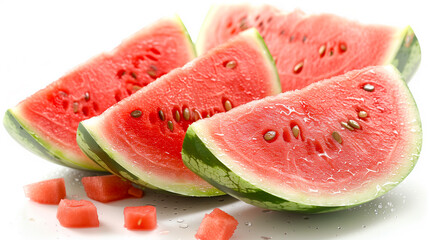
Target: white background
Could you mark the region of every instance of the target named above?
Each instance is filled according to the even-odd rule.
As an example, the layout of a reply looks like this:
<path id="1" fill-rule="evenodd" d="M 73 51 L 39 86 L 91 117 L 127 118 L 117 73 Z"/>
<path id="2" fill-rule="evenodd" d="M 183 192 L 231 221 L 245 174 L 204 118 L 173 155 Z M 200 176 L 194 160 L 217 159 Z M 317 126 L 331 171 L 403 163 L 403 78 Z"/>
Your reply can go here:
<path id="1" fill-rule="evenodd" d="M 125 237 L 132 239 L 193 239 L 203 216 L 217 206 L 238 219 L 239 225 L 232 239 L 341 239 L 423 239 L 427 237 L 427 225 L 429 221 L 428 200 L 429 184 L 428 147 L 425 140 L 419 161 L 412 173 L 395 189 L 381 198 L 352 209 L 329 214 L 307 215 L 285 212 L 271 212 L 242 203 L 230 197 L 220 197 L 203 199 L 179 197 L 148 191 L 146 197 L 139 199 L 132 199 L 106 204 L 96 203 L 101 224 L 97 229 L 67 229 L 60 226 L 55 216 L 56 206 L 41 205 L 31 202 L 23 196 L 22 185 L 55 177 L 65 177 L 67 184 L 68 198 L 87 199 L 79 179 L 91 174 L 51 164 L 30 153 L 15 142 L 1 126 L 0 131 L 1 166 L 3 170 L 0 175 L 0 227 L 2 235 L 10 239 L 79 239 L 99 237 L 114 239 Z M 70 69 L 98 53 L 112 49 L 123 39 L 149 23 L 161 17 L 178 13 L 195 41 L 203 19 L 213 1 L 42 1 L 0 1 L 0 99 L 0 114 L 15 105 L 21 100 L 58 78 Z M 330 12 L 367 23 L 381 23 L 395 25 L 412 25 L 422 46 L 422 62 L 417 73 L 409 84 L 420 110 L 424 131 L 429 124 L 428 92 L 429 78 L 426 47 L 428 46 L 428 9 L 423 1 L 269 1 L 288 11 L 298 8 L 310 13 Z M 123 226 L 123 207 L 145 204 L 156 205 L 158 210 L 158 228 L 150 232 L 127 231 Z"/>

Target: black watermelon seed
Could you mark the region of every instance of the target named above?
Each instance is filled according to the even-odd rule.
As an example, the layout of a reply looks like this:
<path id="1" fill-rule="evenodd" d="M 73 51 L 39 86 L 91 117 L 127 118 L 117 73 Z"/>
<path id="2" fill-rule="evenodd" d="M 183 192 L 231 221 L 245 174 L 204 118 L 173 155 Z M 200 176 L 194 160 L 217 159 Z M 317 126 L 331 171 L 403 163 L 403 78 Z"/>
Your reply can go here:
<path id="1" fill-rule="evenodd" d="M 130 113 L 131 117 L 136 118 L 137 118 L 141 117 L 142 113 L 142 111 L 140 110 L 135 110 Z"/>
<path id="2" fill-rule="evenodd" d="M 276 132 L 272 130 L 268 131 L 264 134 L 264 139 L 267 141 L 272 141 L 276 136 Z"/>
<path id="3" fill-rule="evenodd" d="M 369 84 L 365 84 L 363 87 L 364 90 L 369 92 L 373 92 L 375 89 L 375 87 L 373 85 Z"/>

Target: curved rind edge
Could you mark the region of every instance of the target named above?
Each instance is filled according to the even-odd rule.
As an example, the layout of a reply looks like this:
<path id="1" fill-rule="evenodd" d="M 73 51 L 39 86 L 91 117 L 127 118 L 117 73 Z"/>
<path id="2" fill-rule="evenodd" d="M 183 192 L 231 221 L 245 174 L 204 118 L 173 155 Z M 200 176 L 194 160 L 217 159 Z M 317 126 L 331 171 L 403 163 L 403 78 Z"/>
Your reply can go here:
<path id="1" fill-rule="evenodd" d="M 181 27 L 185 36 L 188 41 L 189 45 L 189 49 L 191 50 L 191 54 L 192 58 L 196 58 L 197 56 L 197 52 L 196 47 L 186 27 L 178 14 L 175 14 L 174 17 L 175 21 L 177 21 Z"/>
<path id="2" fill-rule="evenodd" d="M 276 79 L 273 86 L 273 95 L 283 92 L 282 91 L 281 83 L 280 79 L 276 65 L 274 59 L 265 42 L 264 39 L 256 29 L 257 28 L 253 28 L 255 33 L 257 37 L 258 43 L 261 48 L 263 52 L 263 54 L 268 61 L 272 71 Z"/>
<path id="3" fill-rule="evenodd" d="M 84 153 L 94 161 L 101 166 L 113 174 L 117 175 L 134 183 L 141 186 L 174 194 L 184 196 L 207 197 L 225 195 L 218 190 L 208 191 L 207 192 L 199 191 L 193 191 L 191 186 L 188 188 L 189 192 L 178 191 L 174 191 L 170 189 L 166 189 L 156 186 L 145 181 L 140 178 L 116 161 L 112 154 L 108 152 L 97 142 L 97 138 L 91 134 L 91 130 L 85 127 L 84 124 L 80 123 L 78 128 L 77 137 L 77 141 L 79 146 Z"/>
<path id="4" fill-rule="evenodd" d="M 415 143 L 409 145 L 412 146 L 416 149 L 412 150 L 411 156 L 410 161 L 412 163 L 409 170 L 406 174 L 402 175 L 403 179 L 409 175 L 414 168 L 417 163 L 422 148 L 423 140 L 423 133 L 421 120 L 419 111 L 418 106 L 414 98 L 405 78 L 404 77 L 402 72 L 393 65 L 389 65 L 393 67 L 392 68 L 401 79 L 403 81 L 398 81 L 402 86 L 404 90 L 403 92 L 407 94 L 407 100 L 408 105 L 406 109 L 410 112 L 406 115 L 415 117 L 410 121 L 415 121 L 417 129 L 413 128 L 413 135 L 417 138 L 413 142 Z"/>
<path id="5" fill-rule="evenodd" d="M 8 133 L 22 146 L 31 152 L 49 161 L 60 165 L 77 169 L 81 170 L 98 171 L 105 171 L 101 168 L 94 168 L 94 167 L 77 164 L 61 155 L 60 151 L 55 152 L 49 151 L 52 147 L 34 134 L 25 126 L 13 112 L 12 109 L 8 109 L 5 114 L 3 120 L 3 124 Z"/>
<path id="6" fill-rule="evenodd" d="M 100 146 L 85 126 L 80 122 L 77 131 L 77 141 L 78 145 L 83 152 L 91 159 L 100 166 L 112 173 L 123 178 L 127 179 L 132 182 L 138 185 L 154 189 L 158 189 L 157 188 L 141 180 L 136 176 L 131 173 L 120 165 L 105 151 Z"/>
<path id="7" fill-rule="evenodd" d="M 421 50 L 419 42 L 413 30 L 410 26 L 405 27 L 400 35 L 399 40 L 400 44 L 395 50 L 393 59 L 389 59 L 389 63 L 396 67 L 399 71 L 406 82 L 409 82 L 412 77 L 417 70 L 420 64 L 421 60 Z"/>
<path id="8" fill-rule="evenodd" d="M 222 163 L 218 160 L 197 134 L 191 125 L 188 129 L 185 137 L 182 149 L 182 158 L 186 166 L 205 180 L 217 188 L 234 197 L 247 203 L 260 207 L 275 210 L 283 210 L 307 213 L 317 213 L 330 212 L 352 207 L 355 205 L 345 206 L 340 206 L 328 207 L 308 205 L 289 201 L 278 197 L 264 191 L 256 187 L 238 176 Z"/>

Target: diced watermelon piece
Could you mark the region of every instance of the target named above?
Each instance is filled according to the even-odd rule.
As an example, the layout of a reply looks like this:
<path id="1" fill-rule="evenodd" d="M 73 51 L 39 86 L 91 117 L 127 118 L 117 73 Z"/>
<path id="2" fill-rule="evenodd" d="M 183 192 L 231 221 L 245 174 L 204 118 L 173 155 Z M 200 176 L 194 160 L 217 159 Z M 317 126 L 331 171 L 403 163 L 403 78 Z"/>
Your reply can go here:
<path id="1" fill-rule="evenodd" d="M 206 214 L 202 221 L 202 222 L 195 237 L 200 240 L 227 240 L 231 238 L 238 224 L 238 222 L 234 217 L 216 207 L 210 214 Z"/>
<path id="2" fill-rule="evenodd" d="M 98 217 L 97 210 L 95 206 L 92 202 L 85 200 L 75 200 L 63 199 L 59 204 L 57 212 L 57 218 L 63 227 L 72 228 L 82 228 L 95 227 L 99 227 L 99 222 Z"/>
<path id="3" fill-rule="evenodd" d="M 157 225 L 156 208 L 153 206 L 137 206 L 135 207 L 125 207 L 124 210 L 124 227 L 125 227 L 130 230 L 151 230 L 155 229 Z"/>
<path id="4" fill-rule="evenodd" d="M 102 176 L 98 176 L 82 177 L 82 183 L 86 192 L 88 197 L 94 200 L 105 203 L 130 197 L 128 191 L 132 186 L 131 182 L 125 180 L 115 175 L 106 175 Z"/>
<path id="5" fill-rule="evenodd" d="M 58 178 L 56 179 L 52 179 L 39 182 L 30 184 L 24 186 L 24 190 L 25 196 L 29 198 L 33 201 L 44 204 L 59 204 L 61 200 L 66 197 L 66 193 L 65 182 L 63 178 Z"/>
<path id="6" fill-rule="evenodd" d="M 128 190 L 128 194 L 133 197 L 138 198 L 139 198 L 143 197 L 144 193 L 142 189 L 138 188 L 137 188 L 133 186 L 134 187 L 129 188 Z"/>

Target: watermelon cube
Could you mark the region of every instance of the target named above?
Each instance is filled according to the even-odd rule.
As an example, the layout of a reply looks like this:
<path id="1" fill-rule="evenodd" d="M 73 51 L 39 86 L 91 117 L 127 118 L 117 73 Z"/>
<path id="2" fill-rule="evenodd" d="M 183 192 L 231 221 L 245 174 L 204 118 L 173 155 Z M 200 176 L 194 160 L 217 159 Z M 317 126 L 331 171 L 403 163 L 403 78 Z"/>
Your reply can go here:
<path id="1" fill-rule="evenodd" d="M 24 190 L 25 196 L 29 198 L 33 201 L 44 204 L 59 204 L 61 200 L 65 198 L 66 196 L 65 182 L 63 178 L 58 178 L 56 179 L 52 179 L 34 183 L 30 184 L 24 186 Z"/>
<path id="2" fill-rule="evenodd" d="M 238 224 L 238 222 L 234 217 L 216 207 L 210 214 L 206 214 L 201 223 L 195 237 L 200 240 L 227 240 L 231 238 Z"/>
<path id="3" fill-rule="evenodd" d="M 137 188 L 133 186 L 134 187 L 129 188 L 128 190 L 128 194 L 133 197 L 138 198 L 139 198 L 143 197 L 144 193 L 142 189 L 138 188 Z"/>
<path id="4" fill-rule="evenodd" d="M 105 203 L 130 197 L 128 190 L 133 187 L 131 182 L 125 180 L 115 175 L 105 175 L 101 176 L 82 177 L 82 183 L 86 192 L 88 197 L 94 200 Z"/>
<path id="5" fill-rule="evenodd" d="M 57 211 L 57 218 L 63 227 L 72 228 L 80 228 L 99 227 L 99 222 L 98 217 L 97 210 L 95 206 L 92 202 L 85 200 L 75 200 L 63 199 L 59 204 Z"/>
<path id="6" fill-rule="evenodd" d="M 125 227 L 130 230 L 151 230 L 155 229 L 157 225 L 156 208 L 153 206 L 137 206 L 135 207 L 125 207 L 124 210 L 124 223 L 125 221 L 124 227 Z"/>

